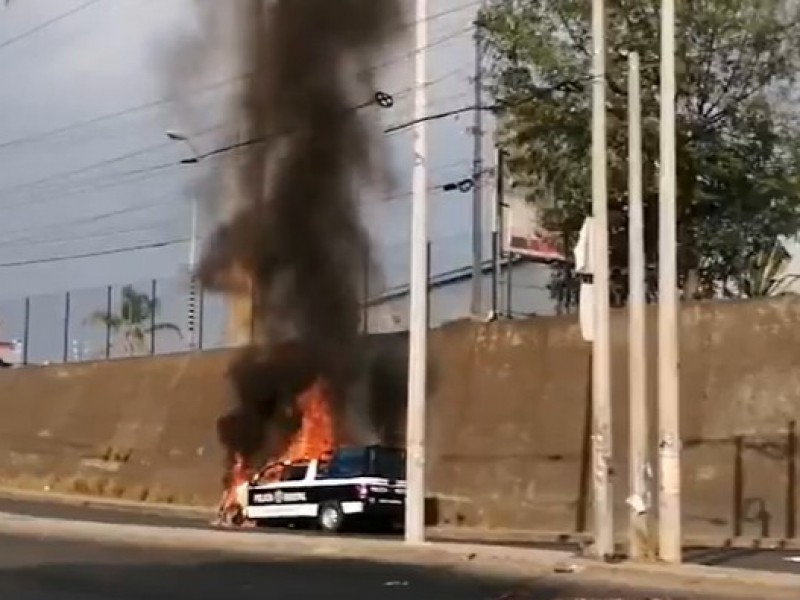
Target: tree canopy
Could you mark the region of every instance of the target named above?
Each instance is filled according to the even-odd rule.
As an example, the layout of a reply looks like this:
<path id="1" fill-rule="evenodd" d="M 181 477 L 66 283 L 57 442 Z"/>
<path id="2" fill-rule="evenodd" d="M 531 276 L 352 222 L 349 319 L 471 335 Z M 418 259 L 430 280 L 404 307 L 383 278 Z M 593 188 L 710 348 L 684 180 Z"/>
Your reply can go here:
<path id="1" fill-rule="evenodd" d="M 795 86 L 800 69 L 800 3 L 784 0 L 686 0 L 678 3 L 676 76 L 679 272 L 685 294 L 702 298 L 732 286 L 744 294 L 741 277 L 783 237 L 800 232 L 800 94 Z M 503 109 L 499 141 L 507 153 L 511 179 L 545 207 L 547 224 L 572 244 L 584 217 L 590 212 L 591 84 L 590 2 L 583 0 L 490 0 L 480 20 L 491 64 L 490 87 Z M 658 147 L 660 23 L 660 0 L 607 0 L 608 173 L 612 272 L 618 285 L 624 287 L 627 258 L 627 52 L 637 51 L 641 61 L 646 242 L 649 266 L 657 262 Z"/>

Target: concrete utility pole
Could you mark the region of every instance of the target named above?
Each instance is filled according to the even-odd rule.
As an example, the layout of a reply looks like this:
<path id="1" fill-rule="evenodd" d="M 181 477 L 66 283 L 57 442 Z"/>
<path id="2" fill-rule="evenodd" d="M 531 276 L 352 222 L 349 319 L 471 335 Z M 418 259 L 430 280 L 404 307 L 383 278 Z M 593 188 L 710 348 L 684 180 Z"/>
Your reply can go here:
<path id="1" fill-rule="evenodd" d="M 197 266 L 198 226 L 198 202 L 196 196 L 191 199 L 191 224 L 188 267 L 190 282 L 189 297 L 187 303 L 187 314 L 189 317 L 189 346 L 191 350 L 197 349 L 197 328 L 198 283 L 195 273 Z M 201 313 L 198 317 L 201 321 L 203 317 Z"/>
<path id="2" fill-rule="evenodd" d="M 592 239 L 594 259 L 595 307 L 595 334 L 593 340 L 593 446 L 593 459 L 595 550 L 598 557 L 614 555 L 613 488 L 610 480 L 612 447 L 611 412 L 609 306 L 609 274 L 606 145 L 605 10 L 604 0 L 592 0 L 592 44 L 593 48 L 592 67 L 593 84 L 592 125 L 592 197 L 594 228 Z"/>
<path id="3" fill-rule="evenodd" d="M 414 126 L 414 153 L 411 248 L 409 350 L 407 436 L 407 491 L 405 513 L 405 540 L 410 543 L 421 543 L 425 541 L 425 469 L 427 345 L 428 290 L 427 285 L 428 200 L 427 195 L 427 126 L 423 119 L 427 113 L 427 47 L 428 43 L 427 0 L 416 0 L 416 32 Z"/>
<path id="4" fill-rule="evenodd" d="M 631 52 L 629 58 L 628 102 L 629 106 L 629 294 L 628 302 L 629 322 L 629 504 L 631 510 L 629 528 L 629 550 L 631 558 L 640 559 L 646 556 L 649 536 L 647 507 L 648 495 L 647 482 L 648 428 L 646 375 L 645 264 L 643 206 L 642 195 L 642 145 L 641 134 L 640 63 L 638 54 Z"/>
<path id="5" fill-rule="evenodd" d="M 483 187 L 482 182 L 483 160 L 483 140 L 484 136 L 482 103 L 483 97 L 483 63 L 482 59 L 483 45 L 481 28 L 476 25 L 474 37 L 475 51 L 474 98 L 475 105 L 473 131 L 473 170 L 472 235 L 472 246 L 473 258 L 471 311 L 474 317 L 483 316 Z"/>
<path id="6" fill-rule="evenodd" d="M 679 412 L 677 257 L 676 226 L 676 157 L 675 132 L 675 0 L 662 0 L 661 43 L 660 188 L 659 227 L 659 316 L 658 371 L 659 459 L 660 470 L 659 487 L 659 542 L 661 559 L 671 563 L 680 563 L 682 558 L 680 493 L 681 487 Z"/>

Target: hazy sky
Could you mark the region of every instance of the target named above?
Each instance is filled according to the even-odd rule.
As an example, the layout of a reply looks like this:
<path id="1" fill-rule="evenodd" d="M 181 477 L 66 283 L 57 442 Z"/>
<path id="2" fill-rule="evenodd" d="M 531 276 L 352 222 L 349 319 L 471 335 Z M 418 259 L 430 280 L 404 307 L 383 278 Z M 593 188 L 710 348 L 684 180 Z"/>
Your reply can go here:
<path id="1" fill-rule="evenodd" d="M 201 167 L 155 167 L 175 162 L 187 154 L 186 147 L 167 140 L 163 131 L 181 125 L 172 104 L 158 101 L 166 97 L 163 44 L 193 25 L 193 0 L 20 0 L 0 12 L 0 169 L 0 298 L 178 276 L 187 259 L 186 238 L 189 232 L 189 187 Z M 472 22 L 479 3 L 475 0 L 439 0 L 431 3 L 430 38 L 430 112 L 437 112 L 472 104 Z M 381 243 L 389 282 L 405 281 L 408 259 L 411 147 L 410 132 L 385 136 L 398 186 L 389 192 L 395 200 L 367 203 L 365 214 L 374 238 Z M 434 271 L 465 265 L 469 258 L 470 194 L 432 194 L 431 199 L 431 235 L 435 244 Z M 431 185 L 468 177 L 471 170 L 470 114 L 435 122 L 430 127 Z M 412 118 L 413 51 L 399 46 L 380 59 L 383 90 L 397 95 L 395 108 L 380 113 L 387 126 Z M 225 129 L 214 109 L 226 89 L 224 85 L 191 94 L 194 134 L 217 125 L 216 134 Z M 160 242 L 169 243 L 165 247 L 62 262 L 8 267 L 8 263 L 111 250 Z M 80 10 L 19 40 L 13 39 L 73 9 Z M 199 147 L 209 149 L 214 137 L 200 133 L 194 139 Z M 117 115 L 88 124 L 84 123 L 108 115 Z"/>

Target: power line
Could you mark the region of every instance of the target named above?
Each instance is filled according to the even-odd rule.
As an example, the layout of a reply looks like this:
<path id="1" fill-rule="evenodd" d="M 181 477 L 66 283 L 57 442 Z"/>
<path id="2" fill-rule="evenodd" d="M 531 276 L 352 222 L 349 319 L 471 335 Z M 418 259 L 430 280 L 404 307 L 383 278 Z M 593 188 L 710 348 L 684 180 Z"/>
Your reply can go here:
<path id="1" fill-rule="evenodd" d="M 177 240 L 112 249 L 95 252 L 17 261 L 6 263 L 0 263 L 0 268 L 5 268 L 38 264 L 44 264 L 93 257 L 172 245 L 189 241 L 189 238 L 182 238 Z M 457 191 L 465 194 L 473 188 L 469 187 L 474 184 L 474 178 L 485 175 L 481 173 L 461 180 L 432 185 L 428 187 L 428 191 L 437 195 Z M 93 236 L 83 236 L 79 238 L 66 238 L 47 240 L 39 240 L 38 243 L 67 243 L 84 239 L 93 239 L 107 237 L 120 234 L 152 230 L 149 224 L 147 229 L 141 226 L 132 228 L 99 233 Z M 384 197 L 380 200 L 387 202 L 397 201 L 412 196 L 409 192 Z M 440 167 L 441 171 L 460 165 L 455 162 Z M 145 208 L 144 206 L 116 211 L 120 213 Z M 23 240 L 12 240 L 9 244 L 26 242 Z M 33 237 L 34 241 L 25 243 L 33 244 L 37 243 Z M 465 160 L 460 163 L 465 164 L 470 161 Z M 160 219 L 152 225 L 164 221 Z M 104 217 L 115 213 L 107 213 Z"/>
<path id="2" fill-rule="evenodd" d="M 423 21 L 430 23 L 443 17 L 448 16 L 474 8 L 476 8 L 481 4 L 482 0 L 474 0 L 464 5 L 444 10 L 438 13 L 433 14 L 424 19 L 418 19 L 403 25 L 403 28 L 411 28 Z"/>
<path id="3" fill-rule="evenodd" d="M 60 191 L 58 195 L 53 195 L 36 198 L 32 201 L 24 201 L 6 205 L 4 209 L 9 209 L 43 202 L 55 198 L 60 198 L 78 193 L 101 190 L 137 182 L 185 165 L 213 159 L 231 152 L 262 144 L 281 136 L 291 134 L 291 130 L 287 129 L 283 131 L 276 131 L 259 138 L 255 138 L 234 143 L 212 150 L 195 157 L 177 162 L 170 162 L 157 164 L 120 173 L 112 174 L 116 179 L 109 181 L 103 181 L 103 176 L 96 184 Z M 475 106 L 466 106 L 459 108 L 434 114 L 424 117 L 426 121 L 436 120 L 475 110 Z M 385 128 L 382 133 L 391 134 L 411 127 L 416 122 L 412 120 Z M 481 107 L 485 110 L 496 110 L 500 107 L 509 107 L 516 103 L 507 103 Z M 374 103 L 370 102 L 349 108 L 347 112 L 363 109 Z M 77 182 L 84 185 L 88 182 Z M 0 190 L 1 194 L 7 190 Z M 33 181 L 30 185 L 37 183 Z"/>
<path id="4" fill-rule="evenodd" d="M 174 141 L 165 141 L 108 159 L 90 164 L 76 169 L 50 175 L 33 181 L 25 182 L 0 189 L 0 194 L 6 194 L 37 187 L 42 184 L 83 173 L 99 167 L 116 163 L 126 159 L 131 158 L 174 145 Z M 189 134 L 193 138 L 201 136 L 224 127 L 227 123 L 221 123 L 215 126 Z M 408 88 L 387 96 L 395 98 L 414 90 L 413 88 Z M 347 110 L 356 110 L 376 103 L 375 99 Z M 183 164 L 197 161 L 186 159 Z M 92 180 L 77 183 L 90 183 Z M 100 176 L 101 181 L 107 176 Z M 114 176 L 119 174 L 110 174 Z M 434 84 L 439 82 L 431 82 Z"/>
<path id="5" fill-rule="evenodd" d="M 183 165 L 198 163 L 202 160 L 209 160 L 233 151 L 265 143 L 277 137 L 292 134 L 290 129 L 270 133 L 262 137 L 236 142 L 207 152 L 195 157 L 177 162 L 162 163 L 112 175 L 120 179 L 104 182 L 102 176 L 97 185 L 91 185 L 69 190 L 61 190 L 58 197 L 99 190 L 135 182 Z M 566 81 L 549 88 L 543 88 L 531 94 L 517 100 L 498 103 L 477 108 L 482 110 L 497 111 L 519 105 L 541 95 L 574 86 L 575 82 Z M 424 118 L 426 122 L 458 115 L 475 110 L 475 106 L 470 105 L 429 115 Z M 382 131 L 386 134 L 392 134 L 407 129 L 415 124 L 417 120 L 411 120 L 387 127 Z M 347 113 L 363 109 L 377 103 L 373 100 L 347 109 Z M 28 203 L 32 204 L 48 200 L 57 196 L 45 196 Z M 26 202 L 5 205 L 7 209 L 24 205 Z M 21 185 L 29 186 L 39 184 L 40 180 Z M 10 188 L 0 189 L 0 193 L 7 192 Z M 82 185 L 88 182 L 77 182 Z"/>
<path id="6" fill-rule="evenodd" d="M 102 213 L 81 218 L 63 223 L 54 224 L 35 228 L 26 228 L 9 231 L 8 234 L 22 234 L 31 230 L 40 231 L 63 230 L 65 227 L 91 225 L 111 218 L 135 213 L 148 208 L 156 207 L 162 205 L 164 200 L 174 194 L 170 192 L 157 197 L 154 201 L 139 205 L 133 206 L 129 206 Z M 24 242 L 27 238 L 18 238 L 3 241 L 3 243 L 7 242 Z"/>
<path id="7" fill-rule="evenodd" d="M 100 123 L 117 119 L 128 115 L 180 101 L 183 97 L 167 97 L 150 101 L 87 119 L 81 120 L 48 130 L 0 142 L 0 150 L 37 141 Z M 252 74 L 240 74 L 223 80 L 200 86 L 190 91 L 185 95 L 200 94 L 225 87 L 248 79 Z M 393 65 L 413 57 L 416 51 L 412 51 L 395 57 L 378 65 L 372 66 L 361 71 L 362 74 L 376 71 Z M 444 43 L 471 29 L 472 27 L 452 33 L 430 43 L 428 47 L 434 47 Z M 431 15 L 429 21 L 470 7 L 469 5 L 456 10 L 445 11 L 436 15 Z M 415 21 L 402 27 L 408 27 L 416 25 Z M 96 2 L 100 0 L 92 0 Z"/>
<path id="8" fill-rule="evenodd" d="M 493 104 L 480 106 L 472 105 L 439 112 L 428 115 L 420 119 L 414 119 L 388 127 L 383 132 L 389 134 L 407 129 L 419 123 L 437 120 L 477 110 L 497 112 L 516 107 L 546 95 L 559 91 L 575 91 L 580 82 L 591 81 L 593 77 L 587 77 L 578 81 L 570 80 L 565 80 L 551 87 L 539 88 L 520 98 L 507 101 L 500 101 Z"/>
<path id="9" fill-rule="evenodd" d="M 25 190 L 37 187 L 42 184 L 70 177 L 93 170 L 97 168 L 114 164 L 127 159 L 143 155 L 164 148 L 176 146 L 174 141 L 169 140 L 119 155 L 72 170 L 54 174 L 36 180 L 15 185 L 0 189 L 0 193 L 5 194 L 21 190 Z M 222 129 L 228 122 L 224 122 L 197 132 L 190 134 L 192 138 L 197 138 L 217 130 Z M 47 192 L 48 188 L 42 190 L 35 190 L 35 192 L 43 191 Z M 76 183 L 87 183 L 80 181 Z"/>
<path id="10" fill-rule="evenodd" d="M 6 194 L 29 189 L 48 182 L 80 174 L 101 167 L 117 163 L 128 158 L 133 158 L 163 148 L 175 145 L 171 140 L 155 144 L 72 170 L 54 174 L 35 180 L 14 185 L 0 189 L 0 194 Z M 442 75 L 424 84 L 430 87 L 438 85 L 451 78 L 462 73 L 463 65 L 453 69 Z M 195 138 L 225 127 L 226 122 L 189 134 L 190 138 Z M 388 95 L 396 100 L 414 91 L 413 85 Z M 454 98 L 462 94 L 452 94 L 440 99 L 442 100 Z M 364 108 L 372 103 L 366 103 L 356 108 Z"/>
<path id="11" fill-rule="evenodd" d="M 133 233 L 153 230 L 164 223 L 175 221 L 179 218 L 183 219 L 182 214 L 174 214 L 167 219 L 167 215 L 163 214 L 156 219 L 125 228 L 104 230 L 80 234 L 75 234 L 59 237 L 52 237 L 41 234 L 32 234 L 25 237 L 17 237 L 0 242 L 0 248 L 6 251 L 16 248 L 55 243 L 62 244 L 106 237 L 129 233 Z M 139 212 L 147 208 L 164 207 L 164 203 L 156 203 L 137 207 L 132 207 L 114 212 L 114 216 Z M 75 225 L 92 225 L 103 220 L 103 218 L 89 219 Z M 52 226 L 44 228 L 45 231 L 50 231 L 56 227 Z M 59 228 L 64 230 L 64 225 Z M 37 231 L 34 228 L 31 232 Z"/>
<path id="12" fill-rule="evenodd" d="M 183 98 L 177 97 L 158 99 L 87 119 L 77 121 L 52 129 L 0 142 L 0 149 L 3 149 L 32 142 L 104 122 L 167 104 L 178 102 Z M 226 86 L 246 78 L 248 76 L 240 75 L 220 81 L 201 86 L 189 91 L 187 95 L 199 94 Z"/>
<path id="13" fill-rule="evenodd" d="M 76 254 L 49 257 L 43 258 L 0 263 L 0 268 L 8 268 L 40 264 L 57 263 L 71 260 L 75 260 L 133 252 L 143 250 L 161 248 L 189 242 L 189 238 L 180 238 L 166 241 L 115 248 L 106 250 Z"/>
<path id="14" fill-rule="evenodd" d="M 386 61 L 380 63 L 362 71 L 361 73 L 378 71 L 398 63 L 411 59 L 419 53 L 442 45 L 455 39 L 473 30 L 475 25 L 471 25 L 465 28 L 462 28 L 448 34 L 444 35 L 429 43 L 422 48 L 413 50 Z"/>
<path id="15" fill-rule="evenodd" d="M 74 15 L 82 11 L 99 2 L 101 0 L 88 0 L 87 2 L 75 8 L 60 14 L 50 19 L 45 21 L 38 25 L 0 43 L 0 50 L 8 47 L 18 42 Z"/>
<path id="16" fill-rule="evenodd" d="M 31 182 L 27 182 L 0 189 L 0 194 L 4 194 L 34 187 L 47 182 L 82 173 L 104 165 L 116 163 L 123 159 L 133 157 L 168 146 L 169 142 L 164 142 L 77 169 L 45 177 Z M 51 130 L 51 133 L 67 131 L 71 129 L 123 115 L 138 108 L 133 108 L 106 115 L 64 127 L 57 130 Z M 227 146 L 204 155 L 199 158 L 209 158 L 219 153 L 234 150 L 240 147 L 252 145 L 252 142 L 245 141 Z M 0 144 L 0 148 L 17 143 L 33 140 L 37 137 L 46 137 L 48 133 L 41 133 Z M 433 81 L 424 84 L 431 86 L 442 82 L 460 71 L 459 67 Z M 395 98 L 413 91 L 413 86 L 390 95 Z M 361 109 L 376 103 L 374 100 L 351 108 L 347 111 Z M 213 84 L 213 86 L 220 86 L 235 80 L 242 80 L 243 76 Z M 450 39 L 456 35 L 460 35 L 464 31 L 458 31 L 453 34 L 444 36 L 440 41 Z M 183 165 L 197 162 L 198 157 L 182 161 Z M 207 130 L 193 135 L 201 135 L 211 130 Z M 159 101 L 145 106 L 166 102 Z M 276 135 L 284 135 L 283 131 Z M 269 135 L 267 139 L 271 139 L 273 135 Z M 413 52 L 409 55 L 413 56 Z"/>
<path id="17" fill-rule="evenodd" d="M 174 215 L 169 219 L 159 218 L 134 226 L 105 231 L 99 231 L 89 234 L 84 234 L 80 236 L 68 236 L 34 240 L 23 242 L 26 249 L 33 247 L 73 244 L 79 242 L 97 241 L 115 237 L 133 234 L 158 233 L 171 233 L 160 227 L 168 223 L 177 223 L 179 219 L 183 222 L 182 215 Z M 19 247 L 19 242 L 12 243 L 0 243 L 0 247 L 5 253 Z"/>
<path id="18" fill-rule="evenodd" d="M 159 200 L 138 206 L 127 207 L 67 223 L 11 232 L 21 234 L 26 232 L 39 231 L 48 232 L 54 230 L 62 230 L 66 227 L 90 225 L 115 217 L 127 215 L 147 209 L 163 206 L 163 200 L 173 194 L 169 193 L 160 196 Z M 50 238 L 42 239 L 34 234 L 10 239 L 0 242 L 0 248 L 22 244 L 37 244 L 52 241 Z M 463 191 L 463 187 L 470 178 L 463 178 L 457 181 L 450 181 L 440 184 L 436 184 L 429 187 L 430 192 L 440 192 Z M 411 192 L 403 192 L 375 199 L 379 202 L 391 202 L 405 199 L 411 196 Z M 439 166 L 435 171 L 439 173 L 448 171 L 456 167 L 462 167 L 469 163 L 465 159 Z M 82 237 L 72 237 L 70 238 L 58 238 L 58 242 L 81 241 Z M 118 230 L 110 232 L 110 234 L 127 232 L 131 230 Z M 366 203 L 362 200 L 361 205 Z"/>

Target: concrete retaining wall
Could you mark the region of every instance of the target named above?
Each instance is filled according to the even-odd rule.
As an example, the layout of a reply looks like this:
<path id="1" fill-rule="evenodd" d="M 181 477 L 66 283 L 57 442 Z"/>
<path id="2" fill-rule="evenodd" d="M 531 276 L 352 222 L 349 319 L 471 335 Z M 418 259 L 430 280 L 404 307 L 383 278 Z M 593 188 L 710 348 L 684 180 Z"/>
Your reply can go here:
<path id="1" fill-rule="evenodd" d="M 591 499 L 587 491 L 591 356 L 573 320 L 554 318 L 482 325 L 460 322 L 433 333 L 430 352 L 437 364 L 437 388 L 430 401 L 429 481 L 439 501 L 441 522 L 482 528 L 533 529 L 568 533 L 587 529 L 591 522 Z M 225 372 L 231 355 L 223 351 L 199 354 L 6 371 L 0 377 L 0 484 L 176 503 L 209 504 L 218 500 L 221 457 L 214 422 L 232 400 Z M 790 424 L 800 418 L 800 302 L 785 300 L 768 302 L 708 304 L 685 307 L 681 322 L 682 422 L 684 441 L 685 525 L 688 533 L 732 535 L 737 529 L 734 516 L 741 512 L 741 535 L 783 536 L 793 524 L 788 515 L 798 513 L 798 499 L 789 470 L 796 467 L 787 454 Z M 627 434 L 627 362 L 625 314 L 613 315 L 614 440 L 619 527 L 624 526 Z M 651 405 L 655 406 L 654 344 L 650 343 Z"/>
<path id="2" fill-rule="evenodd" d="M 448 358 L 440 363 L 442 383 L 431 412 L 433 452 L 430 463 L 430 482 L 442 499 L 442 518 L 450 523 L 489 528 L 538 529 L 559 532 L 581 531 L 591 524 L 591 498 L 588 493 L 591 360 L 589 346 L 580 339 L 577 324 L 572 320 L 545 319 L 481 326 L 463 324 L 441 331 L 434 342 L 435 353 Z M 685 307 L 681 318 L 681 421 L 684 450 L 683 488 L 686 532 L 696 535 L 763 535 L 780 537 L 793 531 L 793 520 L 799 511 L 796 477 L 797 448 L 789 457 L 791 424 L 800 420 L 800 302 L 784 300 L 768 302 L 701 304 Z M 627 478 L 627 325 L 625 313 L 615 313 L 612 322 L 613 399 L 616 500 L 619 529 L 625 526 Z M 655 416 L 655 311 L 648 317 L 651 415 Z M 652 420 L 653 449 L 655 453 L 655 424 Z"/>
<path id="3" fill-rule="evenodd" d="M 229 357 L 224 351 L 201 354 L 12 370 L 0 374 L 0 482 L 17 487 L 94 494 L 130 499 L 183 503 L 208 503 L 218 500 L 222 457 L 216 438 L 215 421 L 226 405 L 229 391 L 225 374 Z"/>

